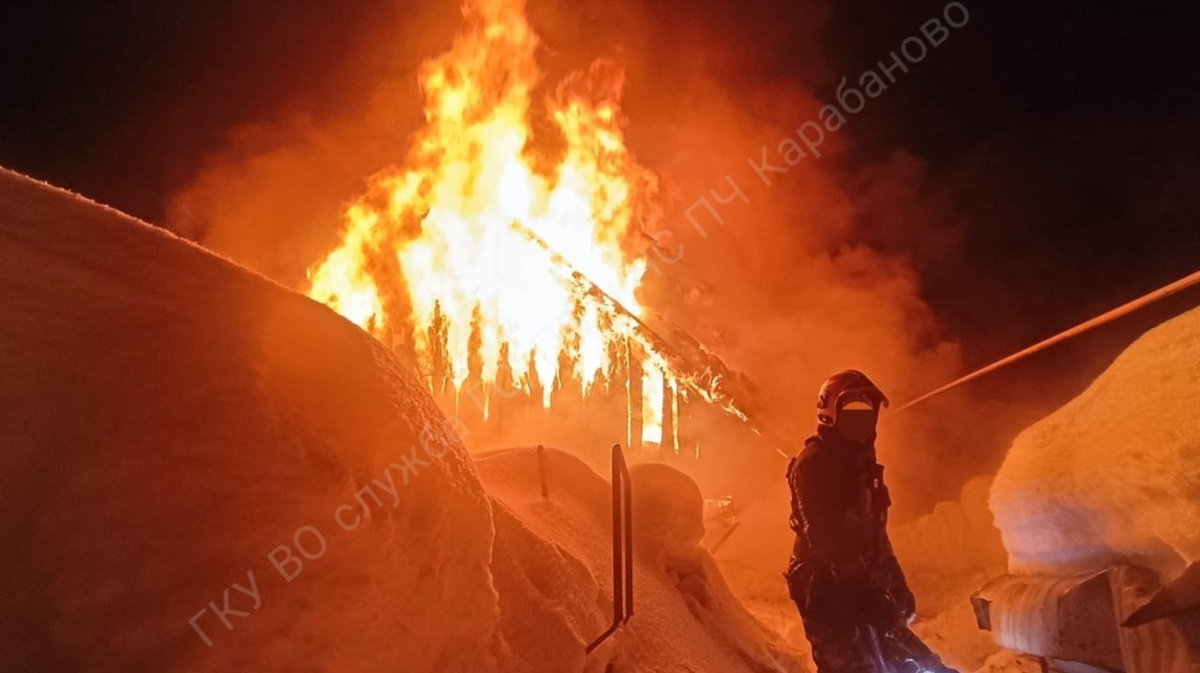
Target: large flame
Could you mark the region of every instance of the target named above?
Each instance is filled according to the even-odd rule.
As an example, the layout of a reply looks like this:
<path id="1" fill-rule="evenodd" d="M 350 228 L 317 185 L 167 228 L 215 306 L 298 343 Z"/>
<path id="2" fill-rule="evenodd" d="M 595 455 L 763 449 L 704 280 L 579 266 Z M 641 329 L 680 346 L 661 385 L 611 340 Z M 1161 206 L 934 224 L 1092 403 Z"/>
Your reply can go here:
<path id="1" fill-rule="evenodd" d="M 636 163 L 624 144 L 619 107 L 622 73 L 604 61 L 566 80 L 536 108 L 533 91 L 540 78 L 534 54 L 539 41 L 526 20 L 521 0 L 479 0 L 464 7 L 467 27 L 448 52 L 424 64 L 420 77 L 426 120 L 403 167 L 376 175 L 368 192 L 349 209 L 341 245 L 310 271 L 310 295 L 379 337 L 393 330 L 407 330 L 417 354 L 429 359 L 441 357 L 457 390 L 472 376 L 492 386 L 504 368 L 514 384 L 529 391 L 531 379 L 541 382 L 543 404 L 550 406 L 556 380 L 567 375 L 580 381 L 585 392 L 624 355 L 631 322 L 612 308 L 612 299 L 637 317 L 643 311 L 635 294 L 645 270 L 645 258 L 627 250 L 641 212 L 655 188 L 654 175 Z M 671 379 L 664 360 L 650 352 L 637 373 L 643 375 L 645 439 L 660 441 L 664 380 Z M 532 118 L 546 121 L 545 127 L 534 137 Z"/>

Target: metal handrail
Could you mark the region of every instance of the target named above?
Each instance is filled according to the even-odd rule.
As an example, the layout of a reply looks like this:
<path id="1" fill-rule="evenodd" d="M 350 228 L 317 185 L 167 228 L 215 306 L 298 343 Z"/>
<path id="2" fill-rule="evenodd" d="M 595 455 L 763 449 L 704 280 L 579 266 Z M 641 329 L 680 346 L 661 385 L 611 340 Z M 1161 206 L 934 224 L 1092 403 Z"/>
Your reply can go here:
<path id="1" fill-rule="evenodd" d="M 608 629 L 589 645 L 585 651 L 589 654 L 629 621 L 633 614 L 633 562 L 631 484 L 630 475 L 620 443 L 615 443 L 612 447 L 612 507 L 613 529 L 613 619 Z"/>

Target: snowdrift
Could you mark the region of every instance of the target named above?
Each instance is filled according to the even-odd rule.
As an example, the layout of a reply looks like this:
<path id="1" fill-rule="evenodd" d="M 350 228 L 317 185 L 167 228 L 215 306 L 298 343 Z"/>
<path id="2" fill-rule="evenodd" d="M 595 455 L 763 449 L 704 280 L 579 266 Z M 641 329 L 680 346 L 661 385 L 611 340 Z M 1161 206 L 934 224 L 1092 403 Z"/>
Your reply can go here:
<path id="1" fill-rule="evenodd" d="M 990 503 L 1010 557 L 1012 572 L 1091 571 L 1120 560 L 1151 567 L 1168 579 L 1178 574 L 1186 564 L 1200 560 L 1200 309 L 1195 309 L 1149 331 L 1133 344 L 1076 399 L 1018 436 L 993 484 Z"/>
<path id="2" fill-rule="evenodd" d="M 589 658 L 582 648 L 605 627 L 610 610 L 607 485 L 594 472 L 563 454 L 552 454 L 553 502 L 543 503 L 525 450 L 488 459 L 483 483 L 457 436 L 419 384 L 378 343 L 325 308 L 171 235 L 60 190 L 0 170 L 0 437 L 6 450 L 0 469 L 0 671 L 307 671 L 518 672 L 622 671 L 761 672 L 798 670 L 732 597 L 708 556 L 694 549 L 690 491 L 671 476 L 639 476 L 677 515 L 658 521 L 637 559 L 638 613 L 628 627 Z"/>
<path id="3" fill-rule="evenodd" d="M 645 464 L 632 468 L 635 565 L 635 618 L 612 638 L 616 671 L 643 672 L 753 671 L 757 673 L 802 671 L 803 667 L 780 640 L 756 621 L 734 597 L 711 556 L 699 545 L 704 533 L 701 491 L 687 475 L 663 464 Z M 542 500 L 535 449 L 513 449 L 482 455 L 476 464 L 484 483 L 497 500 L 497 540 L 514 535 L 554 541 L 552 556 L 581 560 L 593 573 L 576 572 L 568 593 L 584 595 L 595 590 L 593 577 L 611 585 L 611 487 L 579 459 L 562 452 L 549 451 L 546 470 L 550 499 Z M 527 631 L 538 631 L 540 620 L 528 619 Z M 607 612 L 593 634 L 598 634 L 607 625 Z M 525 575 L 537 583 L 538 573 L 530 572 Z"/>

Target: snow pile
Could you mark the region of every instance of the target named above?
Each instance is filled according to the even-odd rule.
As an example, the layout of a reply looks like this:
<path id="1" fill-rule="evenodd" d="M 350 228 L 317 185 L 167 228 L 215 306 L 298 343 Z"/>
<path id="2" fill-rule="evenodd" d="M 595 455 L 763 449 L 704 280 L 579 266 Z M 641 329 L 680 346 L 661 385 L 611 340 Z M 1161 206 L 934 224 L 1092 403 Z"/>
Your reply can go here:
<path id="1" fill-rule="evenodd" d="M 963 576 L 1003 568 L 1006 558 L 1000 535 L 995 527 L 992 513 L 988 507 L 988 494 L 993 479 L 986 475 L 973 478 L 963 485 L 960 500 L 939 502 L 929 514 L 906 523 L 892 526 L 890 536 L 897 555 L 908 575 Z"/>
<path id="2" fill-rule="evenodd" d="M 795 671 L 798 667 L 776 656 L 768 638 L 732 598 L 709 558 L 690 545 L 685 502 L 662 524 L 672 531 L 671 555 L 638 559 L 638 613 L 629 626 L 589 658 L 582 650 L 606 625 L 610 613 L 608 484 L 577 461 L 553 453 L 553 503 L 542 503 L 527 451 L 490 459 L 485 474 L 498 493 L 488 494 L 461 443 L 422 387 L 379 345 L 331 311 L 169 234 L 35 181 L 0 170 L 0 441 L 6 449 L 0 469 L 0 611 L 0 671 L 350 671 L 599 673 L 613 660 L 617 671 L 701 673 Z M 671 492 L 672 487 L 650 474 L 648 493 Z"/>
<path id="3" fill-rule="evenodd" d="M 650 463 L 636 466 L 631 470 L 632 492 L 632 506 L 635 513 L 635 545 L 642 555 L 664 571 L 687 577 L 700 571 L 702 556 L 700 545 L 705 533 L 703 496 L 697 484 L 686 474 L 664 464 Z"/>
<path id="4" fill-rule="evenodd" d="M 632 468 L 635 566 L 635 617 L 597 651 L 614 660 L 614 673 L 797 672 L 806 670 L 769 631 L 755 621 L 732 594 L 711 556 L 700 547 L 702 506 L 699 489 L 689 477 L 669 466 L 650 464 Z M 552 554 L 591 570 L 576 574 L 576 584 L 568 590 L 583 595 L 596 592 L 599 581 L 605 612 L 589 636 L 603 632 L 611 616 L 611 486 L 577 458 L 559 451 L 547 450 L 548 502 L 541 497 L 535 449 L 512 449 L 480 455 L 476 466 L 489 492 L 498 500 L 495 507 L 511 513 L 510 525 L 535 538 L 554 542 Z M 530 619 L 529 629 L 539 629 L 539 620 Z M 498 524 L 497 539 L 508 534 Z M 554 671 L 579 670 L 563 667 Z"/>
<path id="5" fill-rule="evenodd" d="M 990 501 L 1014 571 L 1093 569 L 1120 559 L 1152 567 L 1170 578 L 1186 564 L 1200 559 L 1200 308 L 1156 327 L 1130 346 L 1084 393 L 1053 414 L 1024 431 L 1015 441 L 994 483 Z"/>
<path id="6" fill-rule="evenodd" d="M 361 332 L 326 309 L 159 230 L 35 182 L 7 173 L 0 175 L 0 352 L 4 353 L 1 499 L 6 516 L 0 535 L 4 620 L 0 625 L 0 670 L 232 671 L 307 668 L 313 670 L 495 670 L 501 658 L 494 588 L 489 570 L 492 526 L 488 503 L 460 445 L 430 400 L 387 354 Z M 370 519 L 354 496 L 369 487 Z"/>

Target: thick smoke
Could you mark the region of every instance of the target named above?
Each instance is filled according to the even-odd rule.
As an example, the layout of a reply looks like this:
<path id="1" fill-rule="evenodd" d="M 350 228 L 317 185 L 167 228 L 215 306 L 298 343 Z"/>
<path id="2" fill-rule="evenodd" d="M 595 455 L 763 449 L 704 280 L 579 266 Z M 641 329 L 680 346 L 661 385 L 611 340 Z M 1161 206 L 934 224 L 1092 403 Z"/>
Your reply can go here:
<path id="1" fill-rule="evenodd" d="M 811 88 L 833 76 L 821 70 L 818 38 L 827 7 L 811 2 L 798 23 L 779 25 L 770 16 L 703 14 L 654 5 L 533 3 L 528 11 L 539 34 L 546 89 L 598 57 L 611 57 L 628 71 L 625 107 L 629 144 L 641 162 L 661 175 L 661 219 L 645 224 L 646 241 L 655 241 L 643 302 L 700 339 L 732 367 L 749 375 L 772 410 L 773 422 L 798 443 L 811 431 L 814 391 L 828 374 L 849 367 L 864 369 L 899 403 L 953 378 L 960 371 L 959 350 L 922 297 L 920 272 L 924 258 L 954 253 L 962 223 L 949 199 L 928 177 L 919 159 L 898 149 L 882 161 L 852 164 L 854 118 L 786 174 L 768 174 L 768 186 L 747 160 L 785 165 L 777 147 L 807 121 L 816 121 L 823 104 Z M 303 289 L 306 270 L 337 244 L 344 205 L 363 191 L 368 177 L 405 157 L 410 135 L 421 122 L 416 73 L 420 61 L 443 51 L 460 23 L 452 11 L 439 10 L 411 15 L 405 24 L 378 26 L 363 39 L 351 77 L 343 84 L 344 110 L 317 117 L 292 109 L 287 117 L 233 132 L 228 143 L 172 202 L 170 227 L 290 287 Z M 892 468 L 901 507 L 916 511 L 955 493 L 972 469 L 943 459 L 944 430 L 917 419 L 884 430 L 881 452 Z M 781 44 L 810 44 L 809 83 L 772 76 L 771 60 Z M 773 456 L 737 473 L 775 479 L 783 465 Z M 722 204 L 734 185 L 745 195 Z"/>

